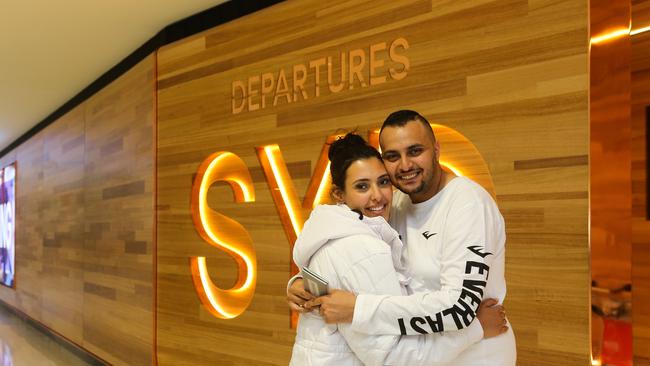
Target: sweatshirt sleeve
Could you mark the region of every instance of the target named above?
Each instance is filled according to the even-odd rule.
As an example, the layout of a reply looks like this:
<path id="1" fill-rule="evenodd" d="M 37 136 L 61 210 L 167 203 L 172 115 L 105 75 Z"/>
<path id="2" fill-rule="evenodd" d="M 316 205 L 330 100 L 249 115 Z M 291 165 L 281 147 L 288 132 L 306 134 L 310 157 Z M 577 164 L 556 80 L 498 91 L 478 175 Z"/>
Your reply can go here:
<path id="1" fill-rule="evenodd" d="M 460 332 L 422 336 L 370 335 L 354 331 L 350 324 L 338 324 L 339 330 L 354 353 L 367 365 L 442 365 L 446 364 L 458 356 L 462 351 L 482 338 L 483 332 L 480 325 L 477 321 L 473 326 Z M 359 293 L 384 294 L 398 295 L 402 293 L 396 273 L 393 267 L 390 252 L 373 254 L 354 264 L 341 276 L 341 284 L 343 288 Z"/>
<path id="2" fill-rule="evenodd" d="M 488 237 L 492 231 L 489 226 L 495 218 L 490 216 L 488 208 L 480 202 L 471 202 L 455 210 L 451 209 L 444 230 L 441 264 L 441 288 L 437 291 L 420 292 L 409 296 L 394 296 L 370 294 L 361 294 L 357 296 L 352 325 L 353 330 L 368 334 L 412 335 L 455 331 L 467 328 L 472 324 L 484 295 L 493 254 L 486 251 L 490 246 L 487 242 L 495 239 Z"/>

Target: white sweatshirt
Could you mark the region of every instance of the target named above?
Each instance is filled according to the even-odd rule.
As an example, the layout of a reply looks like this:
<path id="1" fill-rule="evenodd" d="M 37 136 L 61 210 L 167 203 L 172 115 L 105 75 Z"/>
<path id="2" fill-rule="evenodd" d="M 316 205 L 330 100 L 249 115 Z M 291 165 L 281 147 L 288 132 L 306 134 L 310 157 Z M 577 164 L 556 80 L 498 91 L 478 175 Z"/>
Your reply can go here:
<path id="1" fill-rule="evenodd" d="M 358 293 L 398 295 L 407 294 L 406 286 L 411 280 L 401 261 L 402 245 L 397 233 L 380 217 L 360 219 L 360 215 L 352 211 L 346 205 L 336 206 L 317 206 L 312 213 L 294 247 L 294 261 L 301 268 L 306 266 L 328 280 L 330 288 L 338 288 Z M 423 336 L 376 335 L 372 336 L 352 330 L 351 324 L 329 325 L 315 312 L 300 315 L 291 365 L 446 365 L 465 349 L 482 338 L 483 332 L 479 322 L 461 331 Z"/>
<path id="2" fill-rule="evenodd" d="M 408 296 L 395 296 L 364 294 L 357 297 L 352 327 L 354 331 L 375 335 L 384 334 L 396 335 L 437 333 L 463 329 L 474 323 L 475 315 L 482 298 L 496 298 L 501 303 L 505 297 L 506 287 L 504 274 L 505 242 L 505 232 L 504 221 L 492 197 L 479 185 L 464 177 L 453 178 L 438 194 L 423 203 L 413 204 L 408 196 L 399 191 L 394 194 L 391 224 L 399 232 L 405 244 L 404 258 L 416 283 L 424 284 L 424 288 L 414 288 L 415 294 Z M 506 334 L 478 342 L 467 349 L 451 364 L 463 366 L 484 365 L 504 366 L 516 365 L 516 349 L 514 336 L 511 327 Z"/>

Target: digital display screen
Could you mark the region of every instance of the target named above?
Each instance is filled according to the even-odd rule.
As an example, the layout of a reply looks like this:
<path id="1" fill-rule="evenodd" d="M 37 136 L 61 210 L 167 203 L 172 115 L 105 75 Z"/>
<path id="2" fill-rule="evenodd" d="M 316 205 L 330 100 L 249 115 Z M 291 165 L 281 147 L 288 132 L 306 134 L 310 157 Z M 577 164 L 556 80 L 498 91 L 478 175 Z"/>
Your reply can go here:
<path id="1" fill-rule="evenodd" d="M 0 246 L 0 283 L 6 286 L 14 287 L 15 253 L 15 187 L 16 167 L 15 163 L 3 168 L 0 172 L 1 177 L 0 184 L 0 233 L 1 237 Z"/>

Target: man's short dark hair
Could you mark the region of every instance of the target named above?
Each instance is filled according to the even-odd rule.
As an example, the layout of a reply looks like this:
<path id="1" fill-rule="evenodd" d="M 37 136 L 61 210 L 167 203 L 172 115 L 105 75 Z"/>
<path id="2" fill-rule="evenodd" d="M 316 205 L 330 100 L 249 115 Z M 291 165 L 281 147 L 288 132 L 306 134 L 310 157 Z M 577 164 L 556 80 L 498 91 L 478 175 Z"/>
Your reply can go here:
<path id="1" fill-rule="evenodd" d="M 408 122 L 415 121 L 420 123 L 424 126 L 426 130 L 430 131 L 432 139 L 435 143 L 435 136 L 432 128 L 427 119 L 417 112 L 412 110 L 400 110 L 390 114 L 383 123 L 380 130 L 380 134 L 386 127 L 401 127 L 405 126 Z"/>

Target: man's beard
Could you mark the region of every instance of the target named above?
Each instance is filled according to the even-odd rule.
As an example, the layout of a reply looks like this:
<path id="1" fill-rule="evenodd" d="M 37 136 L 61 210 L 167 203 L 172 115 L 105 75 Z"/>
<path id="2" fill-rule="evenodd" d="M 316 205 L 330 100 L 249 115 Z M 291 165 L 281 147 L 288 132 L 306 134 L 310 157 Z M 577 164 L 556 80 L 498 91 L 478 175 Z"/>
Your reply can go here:
<path id="1" fill-rule="evenodd" d="M 418 194 L 424 192 L 426 189 L 426 184 L 424 180 L 423 180 L 419 186 L 414 188 L 410 190 L 408 190 L 399 185 L 400 184 L 395 185 L 396 188 L 402 192 L 408 195 L 414 194 Z"/>
<path id="2" fill-rule="evenodd" d="M 421 182 L 418 186 L 414 188 L 409 190 L 405 188 L 391 180 L 393 184 L 397 189 L 406 194 L 410 196 L 412 195 L 416 195 L 427 192 L 433 184 L 434 177 L 433 173 L 428 174 L 427 175 L 423 169 L 422 173 Z"/>

